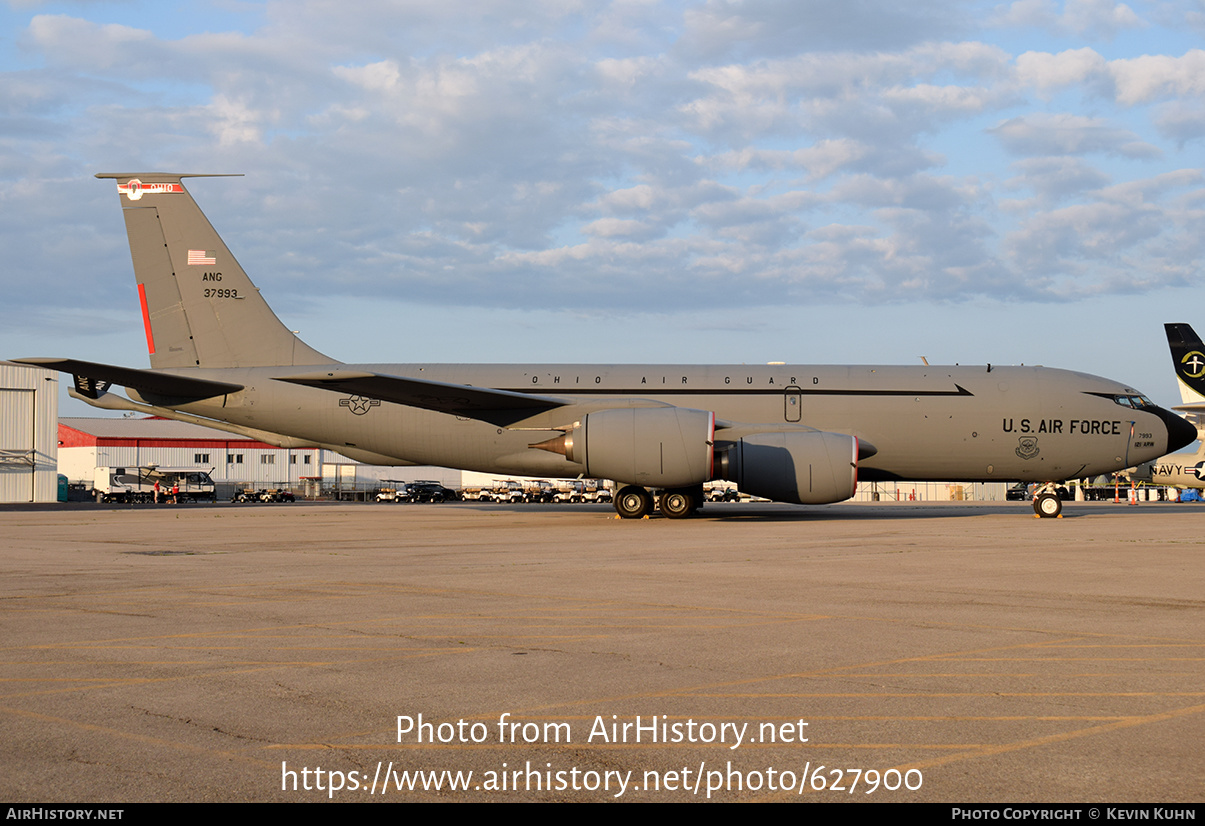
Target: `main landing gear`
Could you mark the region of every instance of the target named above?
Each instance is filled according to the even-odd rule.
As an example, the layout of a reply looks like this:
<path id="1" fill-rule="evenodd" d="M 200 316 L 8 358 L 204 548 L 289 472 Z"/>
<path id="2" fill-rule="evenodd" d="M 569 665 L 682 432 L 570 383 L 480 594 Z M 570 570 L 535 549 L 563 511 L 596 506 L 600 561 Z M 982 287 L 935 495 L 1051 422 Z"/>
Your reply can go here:
<path id="1" fill-rule="evenodd" d="M 1036 516 L 1040 518 L 1057 518 L 1061 517 L 1062 503 L 1054 483 L 1048 483 L 1035 494 L 1033 505 Z"/>
<path id="2" fill-rule="evenodd" d="M 662 491 L 655 502 L 664 516 L 675 519 L 687 518 L 702 507 L 704 497 L 702 487 L 693 488 L 671 489 Z M 620 517 L 627 519 L 638 519 L 650 514 L 654 506 L 654 499 L 648 490 L 640 486 L 628 485 L 619 490 L 614 500 L 614 506 Z"/>
<path id="3" fill-rule="evenodd" d="M 614 507 L 621 518 L 628 519 L 637 519 L 642 518 L 650 513 L 653 507 L 653 499 L 651 495 L 645 488 L 636 486 L 627 486 L 618 491 L 614 499 Z"/>

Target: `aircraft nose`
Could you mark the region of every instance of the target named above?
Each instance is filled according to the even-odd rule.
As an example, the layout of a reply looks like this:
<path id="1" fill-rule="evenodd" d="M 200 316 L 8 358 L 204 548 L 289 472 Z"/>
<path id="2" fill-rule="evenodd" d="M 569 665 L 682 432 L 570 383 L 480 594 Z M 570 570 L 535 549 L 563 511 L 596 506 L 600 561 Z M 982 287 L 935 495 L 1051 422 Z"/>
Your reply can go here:
<path id="1" fill-rule="evenodd" d="M 1197 436 L 1196 427 L 1171 411 L 1155 406 L 1152 411 L 1162 419 L 1166 427 L 1168 435 L 1167 453 L 1174 452 L 1196 440 Z"/>

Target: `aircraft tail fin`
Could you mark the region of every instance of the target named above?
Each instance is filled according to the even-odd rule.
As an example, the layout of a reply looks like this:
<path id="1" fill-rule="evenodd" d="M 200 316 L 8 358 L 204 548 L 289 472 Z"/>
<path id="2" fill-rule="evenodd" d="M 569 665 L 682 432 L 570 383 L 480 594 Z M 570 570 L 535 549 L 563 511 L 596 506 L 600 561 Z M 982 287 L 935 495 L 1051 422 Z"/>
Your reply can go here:
<path id="1" fill-rule="evenodd" d="M 211 176 L 158 173 L 100 173 L 96 178 L 115 178 L 126 224 L 152 367 L 244 367 L 330 364 L 336 362 L 305 344 L 277 318 L 183 185 L 182 178 Z"/>
<path id="2" fill-rule="evenodd" d="M 1167 323 L 1165 329 L 1183 403 L 1187 405 L 1192 404 L 1205 403 L 1205 345 L 1188 323 Z"/>

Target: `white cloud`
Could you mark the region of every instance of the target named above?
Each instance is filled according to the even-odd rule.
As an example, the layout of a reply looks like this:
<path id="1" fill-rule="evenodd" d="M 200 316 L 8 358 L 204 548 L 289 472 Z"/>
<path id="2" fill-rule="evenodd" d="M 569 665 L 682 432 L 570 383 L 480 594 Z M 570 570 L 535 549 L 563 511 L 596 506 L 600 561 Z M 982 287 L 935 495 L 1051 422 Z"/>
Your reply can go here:
<path id="1" fill-rule="evenodd" d="M 633 91 L 638 83 L 650 78 L 662 69 L 663 63 L 659 58 L 643 56 L 642 57 L 617 59 L 613 58 L 605 58 L 598 61 L 595 65 L 595 70 L 606 83 L 615 85 L 627 92 Z"/>
<path id="2" fill-rule="evenodd" d="M 1110 182 L 1109 177 L 1097 168 L 1078 158 L 1062 156 L 1058 157 L 1040 157 L 1018 161 L 1010 167 L 1020 174 L 1006 182 L 1011 189 L 1031 189 L 1046 203 L 1062 201 L 1105 186 Z M 1025 209 L 1032 209 L 1036 204 L 1026 204 Z"/>
<path id="3" fill-rule="evenodd" d="M 685 54 L 705 62 L 748 56 L 766 57 L 803 51 L 860 49 L 888 51 L 917 43 L 946 38 L 970 25 L 972 19 L 960 4 L 945 2 L 918 2 L 903 4 L 881 0 L 861 0 L 837 4 L 821 0 L 798 0 L 788 3 L 771 0 L 708 0 L 700 8 L 688 7 L 684 15 L 684 31 L 676 48 Z"/>
<path id="4" fill-rule="evenodd" d="M 716 167 L 740 170 L 765 170 L 796 169 L 807 172 L 810 180 L 824 179 L 843 169 L 852 168 L 870 153 L 871 148 L 855 140 L 842 138 L 819 141 L 811 146 L 793 150 L 760 149 L 752 147 L 722 153 L 709 159 Z"/>
<path id="5" fill-rule="evenodd" d="M 996 81 L 1009 73 L 1009 56 L 996 46 L 980 43 L 924 43 L 900 52 L 874 53 L 831 52 L 809 53 L 786 59 L 700 68 L 689 74 L 708 90 L 680 107 L 687 128 L 733 145 L 747 142 L 763 133 L 806 134 L 822 138 L 851 137 L 863 142 L 902 144 L 918 133 L 933 128 L 935 118 L 961 117 L 999 104 L 1013 93 L 1005 86 L 986 86 L 981 81 Z M 933 83 L 929 81 L 954 75 L 967 79 L 967 83 Z"/>
<path id="6" fill-rule="evenodd" d="M 359 66 L 335 66 L 332 70 L 336 76 L 367 91 L 388 94 L 396 93 L 401 87 L 401 75 L 398 63 L 394 60 L 390 59 Z"/>
<path id="7" fill-rule="evenodd" d="M 1177 142 L 1181 145 L 1191 140 L 1205 138 L 1205 109 L 1198 104 L 1176 101 L 1164 105 L 1157 111 L 1154 121 L 1161 134 Z"/>
<path id="8" fill-rule="evenodd" d="M 1017 76 L 1020 82 L 1045 94 L 1076 84 L 1086 84 L 1107 76 L 1107 60 L 1089 46 L 1078 49 L 1064 51 L 1057 54 L 1028 51 L 1016 57 Z"/>
<path id="9" fill-rule="evenodd" d="M 630 219 L 602 218 L 589 223 L 582 227 L 581 231 L 585 234 L 605 238 L 626 238 L 636 240 L 647 240 L 663 236 L 664 232 L 663 228 L 642 221 Z"/>
<path id="10" fill-rule="evenodd" d="M 50 15 L 37 15 L 32 18 L 25 36 L 30 47 L 38 49 L 56 64 L 96 71 L 110 70 L 119 67 L 144 73 L 150 70 L 158 58 L 163 56 L 161 45 L 152 32 L 117 24 L 97 24 L 82 19 L 60 14 Z"/>
<path id="11" fill-rule="evenodd" d="M 624 212 L 653 209 L 660 194 L 652 186 L 645 184 L 613 191 L 600 198 L 600 205 L 609 210 Z"/>
<path id="12" fill-rule="evenodd" d="M 121 288 L 129 291 L 119 218 L 99 191 L 87 211 L 45 182 L 75 181 L 90 193 L 89 172 L 131 166 L 249 172 L 247 179 L 203 184 L 199 199 L 262 286 L 289 284 L 287 303 L 312 294 L 398 296 L 458 305 L 627 309 L 649 301 L 667 306 L 967 299 L 976 296 L 1044 297 L 1118 288 L 1113 262 L 1151 260 L 1144 283 L 1159 284 L 1203 261 L 1187 229 L 1199 161 L 1180 149 L 1203 135 L 1201 51 L 1143 56 L 1121 43 L 1104 55 L 1090 47 L 1015 55 L 958 2 L 824 4 L 725 0 L 679 4 L 633 0 L 520 3 L 301 0 L 295 4 L 268 4 L 247 30 L 165 34 L 154 18 L 136 27 L 111 23 L 87 6 L 42 5 L 20 38 L 26 70 L 0 73 L 0 175 L 11 193 L 39 193 L 42 220 L 86 223 L 79 237 L 105 238 Z M 25 216 L 0 232 L 10 263 L 2 285 L 45 303 L 75 300 L 25 282 L 29 270 L 72 271 L 79 250 L 59 249 Z M 1027 3 L 1002 9 L 1002 20 L 1100 36 L 1139 24 L 1116 2 Z M 1130 231 L 1106 235 L 1128 218 Z"/>
<path id="13" fill-rule="evenodd" d="M 1205 50 L 1193 49 L 1180 56 L 1162 55 L 1145 55 L 1108 61 L 1093 49 L 1085 47 L 1058 53 L 1026 52 L 1016 58 L 1017 81 L 1047 95 L 1078 84 L 1098 94 L 1106 95 L 1128 107 L 1176 97 L 1205 98 Z"/>
<path id="14" fill-rule="evenodd" d="M 261 141 L 263 136 L 261 123 L 265 113 L 255 110 L 244 101 L 230 99 L 225 94 L 218 94 L 207 108 L 209 111 L 206 119 L 212 132 L 217 136 L 220 145 L 227 146 L 242 142 L 252 143 Z"/>
<path id="15" fill-rule="evenodd" d="M 1175 96 L 1205 97 L 1205 50 L 1194 49 L 1179 57 L 1163 55 L 1145 55 L 1133 58 L 1110 61 L 1109 70 L 1117 89 L 1117 98 L 1122 104 L 1132 105 Z"/>
<path id="16" fill-rule="evenodd" d="M 1108 125 L 1104 120 L 1065 113 L 1037 113 L 1010 119 L 987 131 L 997 137 L 1011 153 L 1023 155 L 1073 155 L 1091 153 L 1103 153 L 1130 158 L 1157 158 L 1162 154 L 1159 148 L 1143 141 L 1133 132 Z"/>
<path id="17" fill-rule="evenodd" d="M 889 103 L 919 108 L 929 116 L 954 116 L 978 113 L 999 102 L 999 92 L 986 89 L 955 86 L 940 86 L 924 83 L 905 87 L 896 86 L 883 90 L 883 99 Z"/>
<path id="18" fill-rule="evenodd" d="M 1205 214 L 1201 207 L 1205 193 L 1201 186 L 1205 178 L 1199 170 L 1183 170 L 1105 187 L 1088 194 L 1084 202 L 1033 212 L 1004 239 L 1003 250 L 1020 270 L 1033 273 L 1033 280 L 1053 295 L 1079 296 L 1108 291 L 1126 292 L 1192 283 L 1195 265 L 1205 253 L 1205 246 L 1194 226 Z M 1039 275 L 1044 267 L 1048 275 Z"/>
<path id="19" fill-rule="evenodd" d="M 1076 34 L 1110 38 L 1123 31 L 1131 29 L 1141 28 L 1146 25 L 1128 5 L 1110 0 L 1067 0 L 1061 22 L 1068 29 Z"/>
<path id="20" fill-rule="evenodd" d="M 1034 27 L 1046 29 L 1060 35 L 1074 35 L 1099 39 L 1111 39 L 1124 31 L 1143 28 L 1147 25 L 1128 5 L 1110 0 L 1065 0 L 1061 10 L 1053 0 L 1017 0 L 997 8 L 995 13 L 989 20 L 989 25 L 1028 28 Z"/>

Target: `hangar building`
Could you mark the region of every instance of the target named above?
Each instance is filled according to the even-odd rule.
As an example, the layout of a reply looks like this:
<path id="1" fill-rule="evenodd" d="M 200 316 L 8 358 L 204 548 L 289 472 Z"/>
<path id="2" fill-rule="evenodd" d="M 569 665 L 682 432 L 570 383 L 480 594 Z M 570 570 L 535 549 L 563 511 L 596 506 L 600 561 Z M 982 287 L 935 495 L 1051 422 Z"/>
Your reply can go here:
<path id="1" fill-rule="evenodd" d="M 59 381 L 57 372 L 9 363 L 0 363 L 0 503 L 53 502 L 58 498 L 57 469 L 57 424 Z"/>

